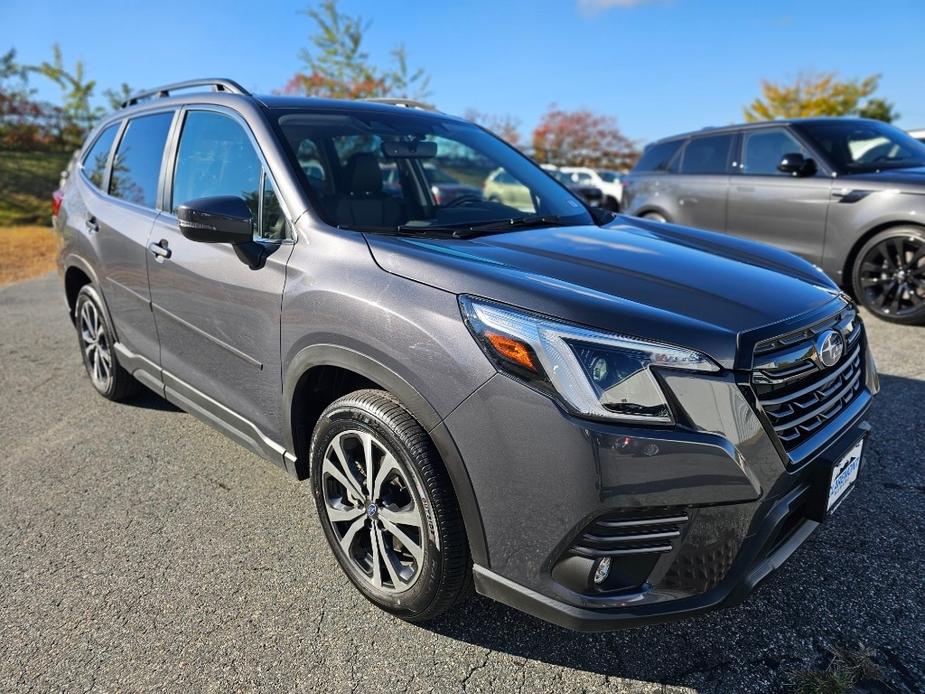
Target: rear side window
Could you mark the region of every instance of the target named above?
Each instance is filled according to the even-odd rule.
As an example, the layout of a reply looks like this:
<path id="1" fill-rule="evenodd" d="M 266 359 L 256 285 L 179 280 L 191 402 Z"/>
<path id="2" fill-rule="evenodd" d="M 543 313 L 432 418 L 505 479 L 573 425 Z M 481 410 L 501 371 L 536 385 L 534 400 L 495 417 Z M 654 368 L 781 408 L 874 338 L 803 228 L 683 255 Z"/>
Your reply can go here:
<path id="1" fill-rule="evenodd" d="M 173 113 L 160 113 L 152 115 L 138 117 L 130 120 L 117 149 L 113 162 L 109 191 L 111 196 L 149 208 L 154 208 L 156 204 L 158 182 L 167 134 L 173 117 Z"/>
<path id="2" fill-rule="evenodd" d="M 683 140 L 675 140 L 651 145 L 646 148 L 641 158 L 634 168 L 633 172 L 663 172 L 671 170 L 671 164 L 673 159 L 682 145 Z"/>
<path id="3" fill-rule="evenodd" d="M 101 190 L 102 187 L 110 152 L 119 127 L 121 123 L 114 123 L 103 130 L 85 156 L 82 162 L 82 167 L 85 173 L 94 186 Z"/>
<path id="4" fill-rule="evenodd" d="M 694 138 L 688 144 L 684 152 L 681 167 L 681 173 L 690 174 L 719 174 L 726 173 L 730 150 L 733 140 L 733 135 L 718 135 L 714 136 Z"/>

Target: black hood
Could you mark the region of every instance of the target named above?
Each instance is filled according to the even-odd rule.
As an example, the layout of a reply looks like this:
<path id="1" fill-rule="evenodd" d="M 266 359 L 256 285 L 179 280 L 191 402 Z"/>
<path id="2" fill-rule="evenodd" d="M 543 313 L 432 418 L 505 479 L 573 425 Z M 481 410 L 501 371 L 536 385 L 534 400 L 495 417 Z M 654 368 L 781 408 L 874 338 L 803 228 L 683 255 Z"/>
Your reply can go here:
<path id="1" fill-rule="evenodd" d="M 608 227 L 584 226 L 532 229 L 464 240 L 368 235 L 369 245 L 378 264 L 389 272 L 455 293 L 481 296 L 605 330 L 675 344 L 703 351 L 726 367 L 733 367 L 740 335 L 814 311 L 839 297 L 839 290 L 814 266 L 788 253 L 767 246 L 714 233 L 620 217 Z"/>

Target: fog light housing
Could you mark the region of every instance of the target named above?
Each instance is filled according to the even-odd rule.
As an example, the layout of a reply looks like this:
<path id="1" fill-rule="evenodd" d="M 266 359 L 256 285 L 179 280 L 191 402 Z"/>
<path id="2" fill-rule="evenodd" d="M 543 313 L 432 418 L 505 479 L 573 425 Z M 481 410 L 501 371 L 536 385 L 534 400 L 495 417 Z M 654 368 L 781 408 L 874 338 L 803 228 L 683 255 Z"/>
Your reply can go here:
<path id="1" fill-rule="evenodd" d="M 612 562 L 611 557 L 603 557 L 598 563 L 593 578 L 594 585 L 600 585 L 608 578 L 610 571 Z"/>

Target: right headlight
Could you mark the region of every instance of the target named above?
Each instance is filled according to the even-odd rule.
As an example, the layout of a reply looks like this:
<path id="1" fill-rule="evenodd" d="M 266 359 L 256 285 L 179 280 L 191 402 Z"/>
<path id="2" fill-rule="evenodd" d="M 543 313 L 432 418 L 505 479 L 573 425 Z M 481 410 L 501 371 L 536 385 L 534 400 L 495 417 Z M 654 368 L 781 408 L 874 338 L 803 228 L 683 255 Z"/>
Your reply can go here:
<path id="1" fill-rule="evenodd" d="M 561 322 L 485 300 L 462 296 L 459 301 L 466 324 L 488 357 L 497 368 L 557 398 L 572 412 L 581 416 L 669 425 L 673 420 L 668 402 L 650 366 L 712 372 L 719 371 L 719 367 L 705 355 L 686 349 L 593 330 Z"/>

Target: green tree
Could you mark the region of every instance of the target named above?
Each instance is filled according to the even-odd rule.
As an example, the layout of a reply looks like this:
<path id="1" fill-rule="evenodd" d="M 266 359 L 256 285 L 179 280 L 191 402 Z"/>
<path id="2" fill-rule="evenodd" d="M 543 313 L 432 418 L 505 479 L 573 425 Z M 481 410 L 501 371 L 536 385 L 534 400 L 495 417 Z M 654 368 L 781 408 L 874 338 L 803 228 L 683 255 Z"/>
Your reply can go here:
<path id="1" fill-rule="evenodd" d="M 116 110 L 121 108 L 122 103 L 126 101 L 137 91 L 131 87 L 127 83 L 123 82 L 117 90 L 109 88 L 103 91 L 103 95 L 106 99 L 111 110 Z"/>
<path id="2" fill-rule="evenodd" d="M 745 119 L 750 122 L 783 118 L 862 115 L 889 121 L 897 117 L 892 104 L 880 98 L 870 98 L 879 87 L 880 75 L 871 75 L 862 79 L 839 80 L 835 72 L 822 73 L 804 73 L 791 83 L 773 83 L 766 80 L 762 81 L 762 95 L 744 109 Z"/>
<path id="3" fill-rule="evenodd" d="M 306 69 L 295 74 L 283 88 L 285 93 L 302 93 L 314 96 L 350 99 L 395 96 L 423 99 L 428 95 L 429 75 L 422 69 L 410 71 L 404 46 L 400 44 L 391 51 L 391 64 L 385 68 L 377 67 L 363 47 L 363 38 L 372 24 L 358 16 L 350 16 L 340 11 L 337 0 L 324 0 L 319 7 L 310 7 L 304 12 L 315 23 L 315 32 L 309 36 L 310 47 L 301 50 L 299 56 Z"/>
<path id="4" fill-rule="evenodd" d="M 53 44 L 53 58 L 51 62 L 46 61 L 36 66 L 29 66 L 27 70 L 43 75 L 57 84 L 61 88 L 62 100 L 61 106 L 63 121 L 60 137 L 65 147 L 76 148 L 81 145 L 86 134 L 103 114 L 104 108 L 92 105 L 91 101 L 97 81 L 85 79 L 83 62 L 78 59 L 72 72 L 65 68 L 62 54 L 59 44 Z"/>

